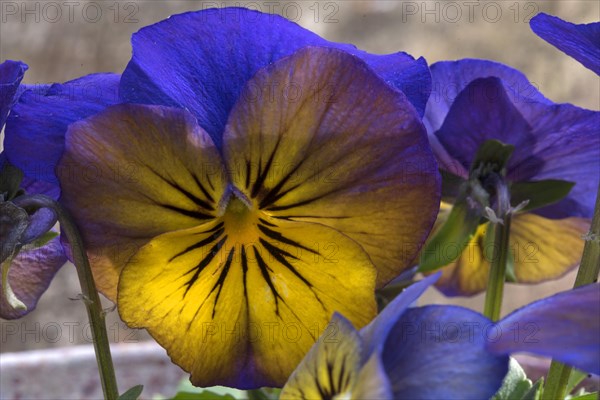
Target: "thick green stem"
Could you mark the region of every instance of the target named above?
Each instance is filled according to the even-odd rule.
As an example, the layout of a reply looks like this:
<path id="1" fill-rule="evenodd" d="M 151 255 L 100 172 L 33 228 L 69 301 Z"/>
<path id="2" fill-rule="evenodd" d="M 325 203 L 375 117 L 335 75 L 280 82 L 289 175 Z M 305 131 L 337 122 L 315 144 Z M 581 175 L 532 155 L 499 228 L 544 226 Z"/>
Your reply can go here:
<path id="1" fill-rule="evenodd" d="M 105 316 L 95 284 L 81 236 L 77 227 L 67 210 L 58 203 L 47 196 L 39 195 L 24 196 L 18 204 L 22 207 L 45 208 L 53 210 L 57 215 L 61 230 L 61 234 L 65 235 L 70 244 L 74 263 L 78 274 L 83 296 L 83 301 L 86 307 L 92 330 L 93 340 L 100 376 L 101 383 L 105 399 L 112 400 L 118 398 L 118 389 L 110 349 L 105 320 Z"/>
<path id="2" fill-rule="evenodd" d="M 600 271 L 600 187 L 599 185 L 596 201 L 594 214 L 590 230 L 586 237 L 582 258 L 575 281 L 574 287 L 577 287 L 597 282 Z M 572 368 L 557 361 L 553 360 L 546 379 L 546 384 L 542 398 L 545 400 L 564 399 L 567 394 L 566 389 L 568 383 Z"/>
<path id="3" fill-rule="evenodd" d="M 506 214 L 503 220 L 503 224 L 497 222 L 494 226 L 494 253 L 492 259 L 485 300 L 484 311 L 484 315 L 496 322 L 500 318 L 503 296 L 503 292 L 506 273 L 506 269 L 508 258 L 511 218 L 511 214 Z"/>
<path id="4" fill-rule="evenodd" d="M 497 217 L 501 221 L 493 221 L 494 229 L 494 248 L 484 306 L 484 315 L 496 322 L 500 318 L 503 296 L 503 292 L 506 274 L 507 265 L 509 254 L 509 243 L 511 220 L 510 195 L 506 184 L 500 177 L 496 177 L 494 184 L 496 191 L 496 197 L 497 205 L 495 213 Z"/>

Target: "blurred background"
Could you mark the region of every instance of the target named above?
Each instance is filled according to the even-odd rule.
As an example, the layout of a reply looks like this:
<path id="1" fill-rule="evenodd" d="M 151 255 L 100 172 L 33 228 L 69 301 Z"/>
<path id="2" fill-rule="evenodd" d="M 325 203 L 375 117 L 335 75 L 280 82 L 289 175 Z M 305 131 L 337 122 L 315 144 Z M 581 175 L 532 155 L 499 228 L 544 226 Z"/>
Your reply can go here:
<path id="1" fill-rule="evenodd" d="M 596 75 L 536 36 L 529 28 L 528 20 L 539 12 L 546 12 L 576 23 L 585 23 L 600 20 L 600 2 L 592 0 L 538 1 L 402 1 L 396 0 L 372 1 L 177 1 L 4 1 L 0 1 L 0 59 L 22 60 L 31 66 L 23 81 L 29 84 L 66 81 L 93 72 L 122 72 L 131 55 L 130 35 L 142 27 L 177 13 L 219 6 L 236 5 L 280 14 L 332 41 L 352 43 L 360 48 L 373 53 L 388 53 L 404 50 L 415 57 L 424 56 L 430 64 L 440 60 L 467 58 L 486 58 L 507 64 L 522 70 L 545 96 L 556 102 L 570 102 L 583 108 L 600 109 L 600 80 Z M 61 270 L 40 302 L 36 310 L 23 319 L 14 321 L 0 321 L 2 326 L 0 352 L 9 352 L 91 342 L 84 307 L 76 297 L 79 292 L 74 266 L 68 265 Z M 574 276 L 573 272 L 559 281 L 533 286 L 508 285 L 504 309 L 505 313 L 531 301 L 573 286 Z M 135 342 L 149 339 L 145 332 L 128 329 L 119 319 L 117 311 L 108 313 L 109 335 L 114 342 Z M 482 311 L 483 296 L 467 299 L 448 299 L 431 288 L 422 303 L 449 303 L 462 304 Z"/>

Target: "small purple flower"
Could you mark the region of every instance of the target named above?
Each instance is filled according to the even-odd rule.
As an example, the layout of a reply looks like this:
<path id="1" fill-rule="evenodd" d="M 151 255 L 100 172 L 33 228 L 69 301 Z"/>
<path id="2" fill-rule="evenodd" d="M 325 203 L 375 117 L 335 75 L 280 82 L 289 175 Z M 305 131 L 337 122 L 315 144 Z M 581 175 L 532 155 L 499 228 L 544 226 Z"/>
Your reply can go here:
<path id="1" fill-rule="evenodd" d="M 600 113 L 579 108 L 570 104 L 556 104 L 546 98 L 518 71 L 504 65 L 484 60 L 465 59 L 457 61 L 439 62 L 432 65 L 433 91 L 426 110 L 425 119 L 431 144 L 443 174 L 447 171 L 463 182 L 469 179 L 469 171 L 477 151 L 484 142 L 493 139 L 515 147 L 506 167 L 506 179 L 514 193 L 520 188 L 543 181 L 565 181 L 575 184 L 565 197 L 551 204 L 541 206 L 528 212 L 517 212 L 512 219 L 510 247 L 512 265 L 511 280 L 523 283 L 535 283 L 559 277 L 578 265 L 584 242 L 580 237 L 587 231 L 593 211 L 595 197 L 600 178 Z M 442 249 L 442 254 L 449 254 L 443 274 L 437 285 L 446 295 L 472 295 L 483 291 L 487 285 L 490 258 L 494 255 L 486 236 L 489 224 L 481 221 L 464 249 L 457 252 L 450 247 Z M 441 205 L 440 223 L 448 216 L 454 197 L 449 195 Z M 511 207 L 517 207 L 521 201 L 531 199 L 513 196 Z"/>

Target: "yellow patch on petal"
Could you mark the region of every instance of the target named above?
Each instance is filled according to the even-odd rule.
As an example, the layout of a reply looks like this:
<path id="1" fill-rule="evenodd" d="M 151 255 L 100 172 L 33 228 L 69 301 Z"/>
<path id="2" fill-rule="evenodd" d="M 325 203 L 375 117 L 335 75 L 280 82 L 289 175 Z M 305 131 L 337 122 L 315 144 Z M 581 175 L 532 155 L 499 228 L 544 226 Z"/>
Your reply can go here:
<path id="1" fill-rule="evenodd" d="M 186 111 L 152 106 L 132 105 L 118 105 L 90 118 L 71 125 L 67 133 L 66 149 L 58 168 L 62 191 L 62 200 L 80 224 L 98 289 L 115 301 L 119 273 L 130 257 L 152 238 L 163 233 L 197 226 L 214 218 L 226 185 L 226 174 L 219 154 L 207 133 L 198 127 L 194 117 Z"/>
<path id="2" fill-rule="evenodd" d="M 544 281 L 558 278 L 577 266 L 581 258 L 584 242 L 582 235 L 589 229 L 589 221 L 582 218 L 569 218 L 557 220 L 552 220 L 530 213 L 528 214 L 518 214 L 512 218 L 509 250 L 512 257 L 517 283 L 539 283 Z M 492 242 L 485 242 L 486 229 L 490 229 L 490 223 L 481 225 L 457 261 L 442 268 L 442 275 L 435 286 L 448 295 L 474 295 L 485 290 L 487 286 L 491 260 L 494 255 L 494 246 Z M 454 251 L 453 247 L 449 245 L 447 251 Z"/>
<path id="3" fill-rule="evenodd" d="M 446 294 L 451 295 L 474 295 L 480 292 L 486 288 L 490 267 L 488 261 L 492 255 L 493 247 L 486 246 L 485 241 L 486 232 L 490 225 L 486 223 L 479 226 L 477 230 L 458 259 L 458 260 L 441 269 L 442 275 L 435 285 Z M 448 245 L 445 249 L 441 250 L 450 253 L 443 256 L 453 257 L 452 252 L 457 252 L 457 247 L 453 245 Z"/>
<path id="4" fill-rule="evenodd" d="M 511 248 L 514 260 L 514 271 L 518 282 L 527 283 L 535 283 L 560 277 L 575 267 L 579 264 L 585 243 L 582 237 L 588 230 L 590 225 L 588 220 L 574 217 L 556 220 L 549 219 L 533 214 L 523 214 L 514 218 L 511 227 Z"/>
<path id="5" fill-rule="evenodd" d="M 296 399 L 300 400 L 309 399 L 348 399 L 353 398 L 352 391 L 359 380 L 360 370 L 364 360 L 361 338 L 350 322 L 343 317 L 335 314 L 328 327 L 291 376 L 281 392 L 281 399 Z"/>
<path id="6" fill-rule="evenodd" d="M 248 206 L 245 201 L 232 196 L 223 216 L 212 222 L 193 228 L 164 234 L 152 240 L 137 253 L 123 270 L 119 286 L 119 310 L 123 319 L 133 326 L 145 327 L 168 352 L 173 361 L 192 374 L 192 383 L 202 386 L 220 384 L 238 387 L 281 386 L 304 356 L 336 311 L 346 314 L 357 327 L 366 325 L 376 314 L 374 291 L 376 272 L 368 257 L 356 243 L 330 228 L 316 224 L 275 220 Z"/>

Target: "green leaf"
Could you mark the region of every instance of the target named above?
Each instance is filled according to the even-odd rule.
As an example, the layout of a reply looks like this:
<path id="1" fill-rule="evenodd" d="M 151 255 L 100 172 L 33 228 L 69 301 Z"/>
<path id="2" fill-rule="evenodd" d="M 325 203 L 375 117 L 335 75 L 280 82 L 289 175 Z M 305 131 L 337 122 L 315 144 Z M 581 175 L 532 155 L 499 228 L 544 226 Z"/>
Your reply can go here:
<path id="1" fill-rule="evenodd" d="M 524 371 L 517 361 L 513 358 L 510 358 L 509 370 L 503 381 L 502 385 L 498 392 L 494 395 L 493 400 L 508 400 L 523 399 L 532 387 L 532 382 L 527 377 Z"/>
<path id="2" fill-rule="evenodd" d="M 543 388 L 544 378 L 542 377 L 532 385 L 532 386 L 527 392 L 521 399 L 522 400 L 540 400 L 542 396 L 543 390 Z"/>
<path id="3" fill-rule="evenodd" d="M 6 201 L 12 199 L 16 196 L 19 191 L 21 182 L 23 178 L 23 173 L 20 169 L 9 164 L 6 164 L 2 170 L 0 176 L 0 196 L 5 195 L 3 200 Z"/>
<path id="4" fill-rule="evenodd" d="M 237 400 L 232 395 L 228 394 L 218 394 L 212 391 L 208 390 L 204 390 L 201 392 L 178 392 L 171 400 Z"/>
<path id="5" fill-rule="evenodd" d="M 510 189 L 511 195 L 511 202 L 513 207 L 523 202 L 528 200 L 529 202 L 521 211 L 529 211 L 558 202 L 564 198 L 569 194 L 575 183 L 567 181 L 550 179 L 552 180 L 547 180 L 527 182 L 517 182 L 512 184 Z"/>
<path id="6" fill-rule="evenodd" d="M 275 400 L 279 399 L 279 396 L 281 392 L 281 389 L 273 388 L 265 388 L 258 389 L 254 390 L 247 390 L 248 400 Z"/>
<path id="7" fill-rule="evenodd" d="M 54 231 L 48 231 L 38 238 L 32 242 L 24 246 L 24 249 L 28 250 L 38 248 L 43 246 L 53 239 L 59 235 L 59 233 Z"/>
<path id="8" fill-rule="evenodd" d="M 573 397 L 570 398 L 570 400 L 598 400 L 599 398 L 599 394 L 598 392 L 594 392 L 592 393 L 587 393 Z"/>
<path id="9" fill-rule="evenodd" d="M 460 200 L 453 206 L 451 211 L 443 225 L 428 242 L 421 252 L 419 267 L 419 272 L 429 272 L 434 271 L 458 259 L 464 249 L 476 231 L 479 224 L 480 218 L 479 212 L 469 206 L 465 200 Z"/>
<path id="10" fill-rule="evenodd" d="M 118 397 L 118 400 L 137 400 L 140 396 L 143 390 L 143 385 L 137 385 L 129 389 Z"/>
<path id="11" fill-rule="evenodd" d="M 573 368 L 572 368 L 566 388 L 566 393 L 570 393 L 574 390 L 576 386 L 589 376 L 586 372 Z"/>
<path id="12" fill-rule="evenodd" d="M 505 175 L 506 166 L 515 148 L 513 145 L 505 144 L 497 140 L 488 140 L 479 147 L 471 166 L 471 172 L 474 172 L 483 168 L 489 168 L 491 171 Z"/>

